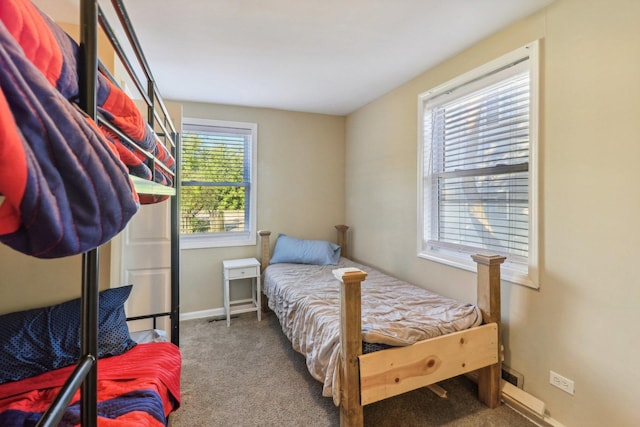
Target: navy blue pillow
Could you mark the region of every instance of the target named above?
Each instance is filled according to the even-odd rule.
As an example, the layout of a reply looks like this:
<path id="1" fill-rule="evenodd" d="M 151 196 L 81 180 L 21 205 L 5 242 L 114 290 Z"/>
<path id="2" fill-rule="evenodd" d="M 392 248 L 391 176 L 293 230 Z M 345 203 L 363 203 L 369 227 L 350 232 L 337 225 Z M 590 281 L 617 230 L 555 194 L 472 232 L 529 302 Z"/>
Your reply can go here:
<path id="1" fill-rule="evenodd" d="M 47 307 L 11 313 L 0 316 L 0 384 L 11 381 L 15 381 L 76 363 L 80 355 L 80 298 L 67 302 Z M 130 336 L 126 322 L 124 303 L 130 294 L 132 285 L 103 290 L 99 295 L 99 319 L 98 358 L 122 354 L 136 345 Z"/>
<path id="2" fill-rule="evenodd" d="M 271 264 L 282 263 L 291 263 L 321 265 L 337 265 L 340 259 L 341 249 L 339 245 L 327 241 L 315 240 L 307 240 L 291 237 L 280 233 L 275 245 L 273 255 L 270 261 Z"/>

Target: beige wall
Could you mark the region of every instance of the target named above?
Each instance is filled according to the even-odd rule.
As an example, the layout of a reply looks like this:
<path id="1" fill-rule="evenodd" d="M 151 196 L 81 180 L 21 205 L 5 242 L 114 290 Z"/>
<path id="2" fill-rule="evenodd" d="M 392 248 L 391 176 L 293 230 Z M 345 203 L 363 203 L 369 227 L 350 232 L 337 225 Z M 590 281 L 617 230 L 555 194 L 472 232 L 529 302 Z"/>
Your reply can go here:
<path id="1" fill-rule="evenodd" d="M 0 245 L 0 314 L 54 304 L 76 298 L 80 296 L 82 275 L 82 255 L 56 259 L 39 259 L 25 255 L 14 250 L 5 245 Z M 99 249 L 100 256 L 99 269 L 101 290 L 108 287 L 109 277 L 110 251 L 108 243 Z"/>
<path id="2" fill-rule="evenodd" d="M 471 301 L 475 299 L 474 275 L 416 257 L 417 116 L 418 94 L 537 38 L 542 38 L 540 160 L 540 236 L 541 270 L 539 291 L 506 283 L 502 284 L 506 363 L 524 374 L 525 390 L 545 402 L 550 416 L 567 426 L 640 426 L 640 409 L 636 387 L 640 380 L 640 345 L 636 339 L 640 326 L 640 281 L 633 265 L 640 257 L 640 228 L 636 223 L 640 208 L 640 168 L 637 164 L 640 154 L 640 28 L 636 19 L 640 16 L 640 2 L 633 0 L 558 0 L 547 9 L 477 44 L 347 117 L 346 176 L 346 221 L 353 226 L 352 241 L 356 258 L 446 294 Z M 575 380 L 575 396 L 571 396 L 549 385 L 549 369 Z"/>
<path id="3" fill-rule="evenodd" d="M 292 112 L 277 110 L 190 103 L 184 103 L 183 110 L 184 117 L 251 122 L 258 123 L 258 185 L 257 218 L 258 229 L 271 230 L 273 239 L 281 232 L 295 236 L 336 241 L 334 225 L 344 222 L 344 117 Z M 242 247 L 182 250 L 181 269 L 181 312 L 185 313 L 222 308 L 222 260 L 258 256 L 257 246 Z"/>

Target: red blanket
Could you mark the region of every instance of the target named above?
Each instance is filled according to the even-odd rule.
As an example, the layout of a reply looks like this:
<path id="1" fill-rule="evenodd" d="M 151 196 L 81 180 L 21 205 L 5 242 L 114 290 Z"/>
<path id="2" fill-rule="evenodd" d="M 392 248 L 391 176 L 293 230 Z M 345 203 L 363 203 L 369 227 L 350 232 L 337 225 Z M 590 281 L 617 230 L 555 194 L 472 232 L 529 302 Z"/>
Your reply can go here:
<path id="1" fill-rule="evenodd" d="M 0 241 L 21 252 L 41 258 L 53 258 L 78 254 L 102 245 L 122 230 L 138 208 L 138 202 L 154 202 L 160 199 L 138 199 L 127 174 L 131 174 L 169 185 L 173 179 L 164 170 L 135 150 L 135 145 L 157 155 L 170 169 L 174 167 L 172 158 L 143 119 L 132 100 L 104 76 L 99 75 L 97 91 L 98 110 L 108 120 L 131 138 L 133 145 L 103 131 L 78 109 L 78 46 L 64 31 L 27 0 L 1 0 L 0 7 L 0 193 L 5 198 L 0 203 Z"/>
<path id="2" fill-rule="evenodd" d="M 150 343 L 138 345 L 124 354 L 98 360 L 98 413 L 100 426 L 119 426 L 124 425 L 147 426 L 163 426 L 169 413 L 177 409 L 180 403 L 180 378 L 181 356 L 178 348 L 170 343 Z M 4 427 L 33 426 L 52 401 L 74 367 L 70 366 L 19 381 L 0 385 L 0 424 Z M 77 391 L 61 422 L 60 426 L 75 426 L 80 424 L 79 397 L 81 392 Z"/>

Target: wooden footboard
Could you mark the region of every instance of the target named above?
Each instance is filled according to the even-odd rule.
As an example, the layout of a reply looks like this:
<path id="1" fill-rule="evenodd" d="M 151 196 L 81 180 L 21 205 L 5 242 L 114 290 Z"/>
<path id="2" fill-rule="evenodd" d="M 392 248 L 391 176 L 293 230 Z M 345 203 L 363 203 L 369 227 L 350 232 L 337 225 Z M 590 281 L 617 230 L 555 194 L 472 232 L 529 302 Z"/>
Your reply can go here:
<path id="1" fill-rule="evenodd" d="M 364 405 L 419 388 L 472 371 L 478 371 L 478 399 L 493 409 L 500 404 L 501 355 L 500 332 L 500 265 L 505 261 L 505 257 L 497 256 L 473 255 L 473 259 L 477 264 L 477 304 L 483 315 L 483 325 L 462 331 L 418 342 L 410 346 L 393 348 L 362 355 L 361 302 L 361 284 L 368 276 L 363 272 L 349 272 L 344 274 L 341 286 L 341 332 L 340 339 L 342 352 L 341 356 L 340 377 L 341 391 L 340 420 L 341 426 L 362 426 L 364 421 L 363 412 Z M 260 231 L 261 243 L 261 264 L 263 269 L 268 266 L 270 258 L 269 231 Z M 338 242 L 343 248 L 342 255 L 346 257 L 346 233 L 349 227 L 338 224 Z"/>
<path id="2" fill-rule="evenodd" d="M 344 276 L 341 288 L 341 341 L 342 345 L 341 390 L 341 426 L 363 426 L 363 405 L 403 393 L 478 369 L 478 399 L 491 408 L 498 407 L 500 399 L 501 360 L 500 327 L 500 266 L 506 257 L 496 256 L 473 255 L 478 267 L 477 280 L 477 304 L 483 315 L 483 325 L 455 333 L 422 341 L 407 347 L 394 348 L 362 355 L 361 320 L 361 283 L 367 275 Z M 352 386 L 356 380 L 359 386 Z"/>
<path id="3" fill-rule="evenodd" d="M 498 329 L 496 323 L 492 323 L 474 328 L 422 341 L 410 346 L 389 349 L 359 356 L 360 380 L 360 397 L 362 406 L 429 385 L 497 363 L 499 358 L 496 350 L 498 346 Z"/>

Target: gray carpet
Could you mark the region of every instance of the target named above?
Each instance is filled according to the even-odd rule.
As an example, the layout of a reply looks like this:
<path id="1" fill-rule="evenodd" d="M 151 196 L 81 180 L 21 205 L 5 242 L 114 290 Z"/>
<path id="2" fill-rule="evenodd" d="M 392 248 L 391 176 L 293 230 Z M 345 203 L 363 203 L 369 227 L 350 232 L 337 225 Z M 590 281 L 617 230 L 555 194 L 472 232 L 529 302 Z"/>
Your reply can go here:
<path id="1" fill-rule="evenodd" d="M 291 345 L 281 331 L 276 316 L 270 313 L 259 323 L 254 313 L 233 318 L 229 329 L 224 321 L 193 320 L 181 322 L 181 348 L 183 357 L 182 378 L 182 405 L 170 418 L 170 427 L 222 426 L 339 426 L 339 414 L 331 399 L 321 396 L 322 384 L 312 378 L 306 368 L 304 357 L 292 350 Z M 475 384 L 463 376 L 439 384 L 449 392 L 449 398 L 441 399 L 427 389 L 422 389 L 366 406 L 364 412 L 366 426 L 391 426 L 532 427 L 536 425 L 504 405 L 492 411 L 477 401 Z"/>

